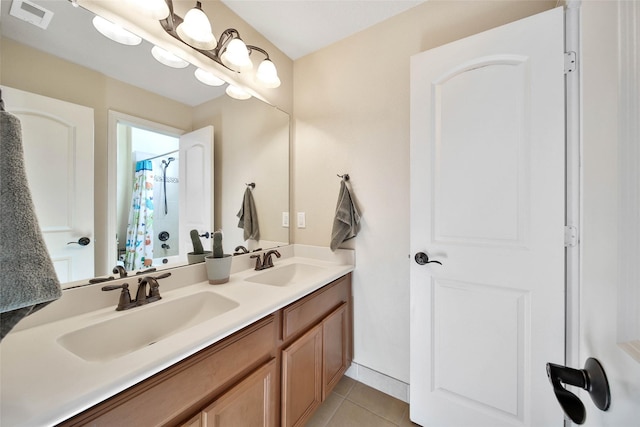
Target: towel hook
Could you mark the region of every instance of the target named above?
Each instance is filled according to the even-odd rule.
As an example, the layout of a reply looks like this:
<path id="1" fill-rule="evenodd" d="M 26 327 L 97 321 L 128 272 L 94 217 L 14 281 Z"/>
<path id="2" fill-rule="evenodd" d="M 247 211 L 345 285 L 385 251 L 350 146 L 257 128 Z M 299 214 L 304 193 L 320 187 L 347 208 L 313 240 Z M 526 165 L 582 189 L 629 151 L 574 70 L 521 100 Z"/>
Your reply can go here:
<path id="1" fill-rule="evenodd" d="M 256 184 L 253 182 L 245 184 L 248 185 L 246 186 L 253 188 L 251 189 L 255 189 Z"/>
<path id="2" fill-rule="evenodd" d="M 342 174 L 344 175 L 337 174 L 337 176 L 345 180 L 346 181 L 348 181 L 350 179 L 349 174 Z"/>

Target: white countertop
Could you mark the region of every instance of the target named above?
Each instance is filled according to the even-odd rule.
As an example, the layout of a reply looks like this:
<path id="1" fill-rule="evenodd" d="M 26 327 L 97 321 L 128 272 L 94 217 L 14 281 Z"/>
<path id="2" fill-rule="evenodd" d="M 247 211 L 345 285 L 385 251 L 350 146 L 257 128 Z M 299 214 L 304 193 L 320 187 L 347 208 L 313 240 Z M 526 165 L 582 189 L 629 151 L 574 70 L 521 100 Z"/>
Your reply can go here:
<path id="1" fill-rule="evenodd" d="M 147 305 L 120 312 L 115 312 L 119 291 L 103 292 L 99 290 L 104 283 L 81 289 L 83 294 L 65 291 L 61 299 L 50 304 L 49 313 L 43 313 L 44 323 L 11 332 L 0 344 L 0 425 L 14 427 L 55 425 L 128 388 L 310 293 L 354 270 L 354 255 L 352 250 L 339 250 L 333 253 L 326 248 L 293 245 L 278 249 L 283 255 L 281 259 L 274 259 L 275 269 L 294 263 L 303 263 L 323 267 L 323 273 L 287 286 L 272 286 L 244 281 L 257 272 L 251 268 L 243 269 L 253 262 L 246 256 L 234 258 L 234 267 L 229 282 L 222 285 L 209 285 L 206 280 L 195 283 L 177 283 L 179 274 L 160 281 L 161 300 Z M 157 341 L 154 345 L 148 346 L 111 360 L 89 362 L 73 354 L 58 343 L 58 338 L 69 332 L 137 310 L 143 311 L 198 292 L 212 292 L 239 303 L 234 309 Z M 83 303 L 90 291 L 109 305 L 87 312 L 63 316 L 64 308 Z M 204 264 L 185 267 L 195 277 L 201 278 Z M 135 297 L 136 286 L 129 277 L 132 297 Z M 116 330 L 112 334 L 127 334 L 126 330 Z M 131 324 L 129 328 L 134 329 L 137 325 Z"/>

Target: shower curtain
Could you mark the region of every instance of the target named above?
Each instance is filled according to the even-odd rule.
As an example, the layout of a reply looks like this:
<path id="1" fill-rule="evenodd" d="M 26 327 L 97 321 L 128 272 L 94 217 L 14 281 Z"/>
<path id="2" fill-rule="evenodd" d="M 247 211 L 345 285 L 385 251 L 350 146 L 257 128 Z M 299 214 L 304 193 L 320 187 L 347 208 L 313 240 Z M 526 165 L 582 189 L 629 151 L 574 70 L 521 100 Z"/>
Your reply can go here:
<path id="1" fill-rule="evenodd" d="M 152 265 L 153 257 L 153 214 L 154 210 L 153 199 L 153 183 L 154 179 L 152 163 L 149 159 L 136 162 L 136 169 L 135 173 L 131 206 L 128 223 L 126 241 L 125 269 L 130 270 L 141 269 Z"/>

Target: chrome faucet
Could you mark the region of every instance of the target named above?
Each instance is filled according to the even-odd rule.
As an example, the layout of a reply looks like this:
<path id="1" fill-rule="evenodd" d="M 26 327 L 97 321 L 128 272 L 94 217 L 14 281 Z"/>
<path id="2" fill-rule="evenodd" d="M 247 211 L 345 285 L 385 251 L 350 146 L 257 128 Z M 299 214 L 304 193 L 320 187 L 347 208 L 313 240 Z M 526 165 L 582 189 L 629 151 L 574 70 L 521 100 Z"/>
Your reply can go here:
<path id="1" fill-rule="evenodd" d="M 158 280 L 164 278 L 168 277 L 172 274 L 168 272 L 154 277 L 150 276 L 146 276 L 138 279 L 138 287 L 135 300 L 132 300 L 130 295 L 129 286 L 126 282 L 119 285 L 110 285 L 102 287 L 103 292 L 118 289 L 122 289 L 116 311 L 128 310 L 128 309 L 147 304 L 161 299 Z M 147 284 L 149 287 L 149 291 L 147 294 Z"/>
<path id="2" fill-rule="evenodd" d="M 272 258 L 272 255 L 276 255 L 277 259 L 281 257 L 281 254 L 276 250 L 270 250 L 265 253 L 264 252 L 262 262 L 260 258 L 260 254 L 255 255 L 251 255 L 250 258 L 256 258 L 255 270 L 261 270 L 273 267 L 274 266 Z"/>

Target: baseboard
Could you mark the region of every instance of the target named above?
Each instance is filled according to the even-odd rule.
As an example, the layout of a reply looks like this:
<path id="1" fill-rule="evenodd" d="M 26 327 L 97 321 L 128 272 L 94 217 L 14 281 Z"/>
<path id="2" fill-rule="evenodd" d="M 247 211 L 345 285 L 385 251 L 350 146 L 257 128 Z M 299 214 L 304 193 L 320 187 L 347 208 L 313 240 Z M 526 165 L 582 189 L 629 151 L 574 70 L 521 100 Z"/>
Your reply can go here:
<path id="1" fill-rule="evenodd" d="M 346 372 L 345 375 L 355 380 L 409 404 L 409 384 L 376 371 L 354 362 L 353 361 L 350 367 Z"/>

